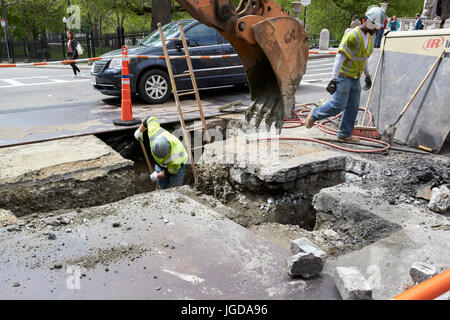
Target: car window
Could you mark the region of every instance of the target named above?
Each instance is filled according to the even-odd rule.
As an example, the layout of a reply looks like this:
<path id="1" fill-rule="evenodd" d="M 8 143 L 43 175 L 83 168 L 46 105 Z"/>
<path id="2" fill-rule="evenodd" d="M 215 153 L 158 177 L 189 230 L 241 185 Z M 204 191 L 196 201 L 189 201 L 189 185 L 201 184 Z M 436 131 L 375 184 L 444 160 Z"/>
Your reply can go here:
<path id="1" fill-rule="evenodd" d="M 143 39 L 140 43 L 141 45 L 152 46 L 161 46 L 162 44 L 161 42 L 159 30 L 157 29 L 149 35 Z M 173 38 L 177 36 L 178 36 L 179 32 L 178 21 L 177 21 L 170 23 L 162 27 L 162 31 L 164 35 L 165 38 Z M 184 27 L 192 22 L 188 21 L 190 20 L 181 21 L 182 26 Z"/>
<path id="2" fill-rule="evenodd" d="M 205 25 L 201 24 L 192 28 L 185 33 L 186 38 L 188 38 L 190 43 L 190 47 L 205 46 L 210 45 L 214 45 L 218 44 L 216 31 L 214 28 L 208 27 Z"/>

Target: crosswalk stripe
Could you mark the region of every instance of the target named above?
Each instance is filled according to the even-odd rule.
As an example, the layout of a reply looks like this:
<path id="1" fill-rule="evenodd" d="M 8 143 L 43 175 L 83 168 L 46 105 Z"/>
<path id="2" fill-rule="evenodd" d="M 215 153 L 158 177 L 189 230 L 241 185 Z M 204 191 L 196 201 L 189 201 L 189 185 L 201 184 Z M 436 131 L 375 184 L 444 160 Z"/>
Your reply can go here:
<path id="1" fill-rule="evenodd" d="M 9 88 L 11 86 L 20 86 L 24 84 L 20 82 L 13 79 L 0 79 L 3 81 L 10 84 Z"/>
<path id="2" fill-rule="evenodd" d="M 9 88 L 20 87 L 35 86 L 53 84 L 65 84 L 69 83 L 80 82 L 91 81 L 90 79 L 86 79 L 66 80 L 61 80 L 45 82 L 37 83 L 35 83 L 27 84 L 16 81 L 13 85 L 11 82 L 5 80 L 12 80 L 10 79 L 0 79 L 2 81 L 8 82 L 12 84 L 4 86 L 0 86 L 0 88 Z"/>
<path id="3" fill-rule="evenodd" d="M 332 72 L 328 72 L 330 73 L 326 73 L 310 74 L 305 74 L 304 77 L 308 77 L 319 76 L 328 75 L 332 75 Z"/>

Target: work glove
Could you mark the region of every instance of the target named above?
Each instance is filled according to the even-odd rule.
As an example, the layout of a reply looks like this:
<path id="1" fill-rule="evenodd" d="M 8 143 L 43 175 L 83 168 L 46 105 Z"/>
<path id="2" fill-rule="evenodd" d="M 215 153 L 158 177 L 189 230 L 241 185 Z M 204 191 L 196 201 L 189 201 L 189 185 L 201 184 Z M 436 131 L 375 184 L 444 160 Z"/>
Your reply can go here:
<path id="1" fill-rule="evenodd" d="M 336 92 L 337 88 L 337 80 L 333 79 L 329 82 L 329 83 L 326 89 L 326 91 L 332 95 Z"/>
<path id="2" fill-rule="evenodd" d="M 363 89 L 367 91 L 368 90 L 372 87 L 372 81 L 370 76 L 368 74 L 365 78 L 365 84 L 363 88 Z"/>
<path id="3" fill-rule="evenodd" d="M 136 140 L 142 140 L 143 138 L 143 132 L 140 131 L 139 128 L 135 131 L 134 136 Z"/>
<path id="4" fill-rule="evenodd" d="M 151 181 L 154 182 L 158 181 L 157 172 L 153 172 L 150 176 Z"/>

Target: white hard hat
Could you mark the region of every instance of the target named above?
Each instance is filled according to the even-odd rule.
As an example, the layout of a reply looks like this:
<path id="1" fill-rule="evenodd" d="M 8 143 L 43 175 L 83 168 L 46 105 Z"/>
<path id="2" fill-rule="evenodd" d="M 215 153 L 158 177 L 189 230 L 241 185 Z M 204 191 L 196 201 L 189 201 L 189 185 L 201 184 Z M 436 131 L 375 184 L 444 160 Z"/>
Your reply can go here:
<path id="1" fill-rule="evenodd" d="M 366 17 L 374 23 L 375 23 L 378 28 L 380 28 L 384 26 L 384 23 L 386 15 L 384 11 L 381 7 L 373 6 L 371 7 L 369 7 L 369 8 L 365 14 Z"/>
<path id="2" fill-rule="evenodd" d="M 170 144 L 166 137 L 164 136 L 160 136 L 156 138 L 156 139 L 152 144 L 151 148 L 154 155 L 159 158 L 164 158 L 168 156 L 170 152 Z"/>

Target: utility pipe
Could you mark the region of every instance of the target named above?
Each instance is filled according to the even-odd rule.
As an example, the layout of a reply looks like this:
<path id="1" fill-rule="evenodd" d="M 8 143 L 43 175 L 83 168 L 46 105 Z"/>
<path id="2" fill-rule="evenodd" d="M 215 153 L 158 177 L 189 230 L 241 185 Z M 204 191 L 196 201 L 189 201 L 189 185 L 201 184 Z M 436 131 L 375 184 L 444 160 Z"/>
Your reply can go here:
<path id="1" fill-rule="evenodd" d="M 425 281 L 414 287 L 394 297 L 393 299 L 398 300 L 432 300 L 436 298 L 449 291 L 450 291 L 450 269 L 449 269 L 435 276 L 430 279 Z"/>

